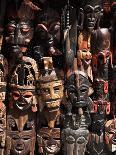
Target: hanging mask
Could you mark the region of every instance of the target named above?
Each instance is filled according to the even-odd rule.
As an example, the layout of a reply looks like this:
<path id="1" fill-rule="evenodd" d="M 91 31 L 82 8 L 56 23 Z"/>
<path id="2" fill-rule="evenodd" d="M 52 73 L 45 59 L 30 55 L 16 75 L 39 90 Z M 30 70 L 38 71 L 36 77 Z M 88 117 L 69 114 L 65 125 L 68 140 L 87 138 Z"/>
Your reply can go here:
<path id="1" fill-rule="evenodd" d="M 92 56 L 89 50 L 84 49 L 82 50 L 78 50 L 77 55 L 78 53 L 78 59 L 80 59 L 83 63 L 83 64 L 87 69 L 90 64 L 91 64 L 91 60 Z"/>
<path id="2" fill-rule="evenodd" d="M 20 119 L 22 120 L 24 116 L 20 116 L 16 121 L 11 115 L 8 115 L 7 120 L 7 132 L 8 130 L 7 135 L 6 146 L 7 146 L 6 150 L 7 154 L 21 155 L 23 154 L 27 155 L 32 153 L 33 154 L 34 154 L 35 146 L 35 140 L 36 136 L 35 131 L 35 126 L 33 121 L 31 120 L 25 121 L 25 123 L 23 122 L 21 130 L 20 130 L 19 126 Z M 31 119 L 33 119 L 32 117 Z M 18 120 L 19 122 L 17 122 Z"/>
<path id="3" fill-rule="evenodd" d="M 86 29 L 87 29 L 91 32 L 94 30 L 96 25 L 99 21 L 101 14 L 101 6 L 99 5 L 95 5 L 87 4 L 86 6 L 85 4 L 84 11 L 85 19 L 85 23 Z"/>
<path id="4" fill-rule="evenodd" d="M 105 127 L 105 140 L 108 148 L 111 152 L 115 152 L 116 150 L 116 119 L 112 119 L 114 120 L 110 120 L 106 122 Z"/>
<path id="5" fill-rule="evenodd" d="M 59 109 L 63 96 L 63 82 L 60 77 L 59 78 L 52 66 L 52 59 L 48 57 L 44 57 L 44 63 L 45 69 L 42 73 L 42 74 L 39 79 L 40 95 L 42 96 L 40 96 L 43 103 L 47 108 L 50 111 Z"/>
<path id="6" fill-rule="evenodd" d="M 22 46 L 20 47 L 24 47 L 28 45 L 31 40 L 33 36 L 33 26 L 30 20 L 26 19 L 21 19 L 23 20 L 19 20 L 18 22 L 14 20 L 9 21 L 9 23 L 7 25 L 6 30 L 6 34 L 5 39 L 8 44 L 17 45 Z"/>
<path id="7" fill-rule="evenodd" d="M 36 89 L 35 84 L 37 80 L 38 76 L 38 71 L 36 63 L 34 60 L 28 57 L 24 57 L 21 59 L 23 59 L 16 67 L 12 75 L 11 74 L 11 79 L 9 85 L 11 90 L 10 95 L 9 106 L 12 107 L 17 108 L 19 110 L 23 111 L 29 109 L 31 106 L 33 112 L 37 111 L 37 110 Z"/>
<path id="8" fill-rule="evenodd" d="M 80 71 L 75 71 L 74 73 L 69 76 L 67 86 L 67 92 L 68 98 L 70 101 L 73 107 L 76 107 L 81 108 L 87 106 L 88 106 L 89 102 L 88 92 L 89 90 L 89 82 L 87 76 L 84 72 Z"/>

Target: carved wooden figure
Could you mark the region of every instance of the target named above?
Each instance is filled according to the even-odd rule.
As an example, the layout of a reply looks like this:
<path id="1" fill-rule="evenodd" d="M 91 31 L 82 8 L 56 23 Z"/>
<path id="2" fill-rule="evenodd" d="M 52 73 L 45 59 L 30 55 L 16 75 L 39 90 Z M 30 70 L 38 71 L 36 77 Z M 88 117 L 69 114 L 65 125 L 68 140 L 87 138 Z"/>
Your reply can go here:
<path id="1" fill-rule="evenodd" d="M 37 111 L 37 107 L 36 88 L 36 82 L 38 78 L 38 71 L 36 63 L 34 60 L 28 57 L 23 56 L 22 59 L 19 64 L 18 63 L 14 70 L 15 71 L 11 74 L 11 78 L 9 84 L 9 108 L 7 116 L 7 127 L 6 150 L 6 154 L 13 155 L 11 154 L 30 155 L 34 155 L 35 148 L 36 134 L 36 116 L 35 112 Z"/>
<path id="2" fill-rule="evenodd" d="M 62 148 L 63 154 L 66 155 L 85 155 L 86 145 L 88 141 L 89 132 L 88 127 L 90 125 L 91 121 L 89 113 L 89 109 L 91 104 L 91 101 L 89 97 L 88 96 L 89 87 L 89 83 L 87 75 L 84 72 L 80 71 L 76 71 L 70 75 L 67 82 L 67 104 L 66 109 L 67 109 L 64 116 L 64 121 L 61 134 Z"/>
<path id="3" fill-rule="evenodd" d="M 77 54 L 78 62 L 78 66 L 80 70 L 86 72 L 89 78 L 93 81 L 93 78 L 91 64 L 92 66 L 91 61 L 92 57 L 90 47 L 91 46 L 90 43 L 91 35 L 94 30 L 98 29 L 99 25 L 99 19 L 100 21 L 102 7 L 101 2 L 100 0 L 89 0 L 85 1 L 82 1 L 81 7 L 79 15 L 81 15 L 81 17 L 80 17 L 82 22 L 81 25 L 81 30 L 78 37 L 78 49 Z M 92 93 L 92 89 L 91 91 L 90 95 Z"/>
<path id="4" fill-rule="evenodd" d="M 92 112 L 91 116 L 92 120 L 90 135 L 90 141 L 89 141 L 87 149 L 91 155 L 92 154 L 101 155 L 105 153 L 104 140 L 104 125 L 106 117 L 106 115 L 108 115 L 110 114 L 110 110 L 109 91 L 109 86 L 108 82 L 109 78 L 109 69 L 111 69 L 112 65 L 112 54 L 110 51 L 110 34 L 108 30 L 109 29 L 101 28 L 103 29 L 98 29 L 93 32 L 91 39 L 91 43 L 92 59 L 93 79 L 94 77 L 93 83 L 94 91 L 93 102 L 92 107 L 93 107 L 91 112 Z"/>
<path id="5" fill-rule="evenodd" d="M 60 128 L 57 126 L 61 124 L 59 123 L 60 113 L 60 107 L 63 101 L 63 82 L 61 78 L 57 74 L 56 68 L 55 70 L 53 67 L 52 57 L 44 57 L 44 70 L 42 70 L 41 75 L 39 78 L 39 81 L 38 88 L 40 92 L 39 101 L 40 108 L 42 112 L 38 113 L 38 132 L 37 134 L 38 138 L 39 153 L 48 154 L 57 154 L 60 150 Z"/>
<path id="6" fill-rule="evenodd" d="M 4 155 L 5 144 L 6 132 L 6 107 L 4 103 L 6 94 L 6 87 L 7 83 L 6 83 L 8 71 L 8 66 L 7 61 L 1 53 L 0 55 L 0 154 L 3 155 Z"/>

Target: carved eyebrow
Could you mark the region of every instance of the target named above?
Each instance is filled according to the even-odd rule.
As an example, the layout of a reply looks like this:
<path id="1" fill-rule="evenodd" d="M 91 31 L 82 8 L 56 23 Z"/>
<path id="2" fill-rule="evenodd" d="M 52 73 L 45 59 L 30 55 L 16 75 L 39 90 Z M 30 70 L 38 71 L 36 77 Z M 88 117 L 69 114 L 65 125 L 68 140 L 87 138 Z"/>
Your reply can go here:
<path id="1" fill-rule="evenodd" d="M 97 8 L 100 12 L 101 8 L 98 4 L 97 6 L 94 7 L 94 10 L 97 10 Z"/>
<path id="2" fill-rule="evenodd" d="M 95 8 L 90 5 L 86 5 L 88 6 L 85 6 L 84 10 L 86 11 L 90 10 L 88 11 L 93 11 L 94 9 Z"/>

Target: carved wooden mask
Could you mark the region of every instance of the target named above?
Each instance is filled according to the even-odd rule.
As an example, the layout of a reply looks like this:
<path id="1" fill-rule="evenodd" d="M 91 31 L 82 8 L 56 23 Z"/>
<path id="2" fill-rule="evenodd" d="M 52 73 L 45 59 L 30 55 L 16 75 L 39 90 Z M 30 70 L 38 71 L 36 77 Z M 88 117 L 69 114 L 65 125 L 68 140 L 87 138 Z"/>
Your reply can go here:
<path id="1" fill-rule="evenodd" d="M 102 5 L 101 5 L 99 0 L 93 0 L 91 1 L 86 1 L 86 5 L 84 7 L 85 23 L 86 30 L 87 28 L 91 33 L 93 31 L 97 23 L 100 24 L 98 23 L 100 18 L 101 14 Z"/>
<path id="2" fill-rule="evenodd" d="M 55 73 L 57 73 L 52 66 L 52 59 L 48 57 L 44 57 L 44 63 L 45 69 L 39 79 L 39 83 L 40 89 L 41 100 L 47 109 L 51 110 L 55 111 L 53 110 L 59 109 L 63 96 L 63 82 L 60 77 L 59 78 L 57 74 Z"/>
<path id="3" fill-rule="evenodd" d="M 88 90 L 89 92 L 89 83 L 87 75 L 84 72 L 80 71 L 75 71 L 74 73 L 69 76 L 67 86 L 67 92 L 68 98 L 70 101 L 72 105 L 72 106 L 77 107 L 84 107 L 88 105 L 89 103 Z"/>
<path id="4" fill-rule="evenodd" d="M 33 36 L 33 26 L 30 20 L 26 19 L 21 19 L 23 20 L 19 20 L 18 22 L 15 20 L 8 21 L 10 22 L 7 25 L 6 30 L 6 34 L 5 39 L 8 44 L 10 44 L 24 46 L 24 47 L 28 45 L 31 40 Z"/>
<path id="5" fill-rule="evenodd" d="M 10 106 L 18 109 L 22 111 L 25 110 L 26 110 L 31 107 L 32 107 L 32 111 L 37 111 L 37 107 L 36 92 L 36 84 L 35 84 L 37 80 L 38 76 L 38 71 L 36 63 L 34 60 L 28 57 L 23 57 L 23 59 L 16 67 L 11 77 L 11 79 L 9 85 L 11 90 L 10 95 Z"/>
<path id="6" fill-rule="evenodd" d="M 30 119 L 22 122 L 22 121 L 22 120 L 26 120 L 22 117 L 26 117 L 24 116 L 19 116 L 18 120 L 17 118 L 16 120 L 13 116 L 9 115 L 8 114 L 7 121 L 7 144 L 6 142 L 7 147 L 6 152 L 7 150 L 7 154 L 20 155 L 28 155 L 29 153 L 33 155 L 34 155 L 36 134 L 35 133 L 35 125 L 33 119 L 33 117 Z M 20 124 L 21 126 L 21 127 L 20 129 Z M 23 123 L 21 124 L 21 122 Z"/>

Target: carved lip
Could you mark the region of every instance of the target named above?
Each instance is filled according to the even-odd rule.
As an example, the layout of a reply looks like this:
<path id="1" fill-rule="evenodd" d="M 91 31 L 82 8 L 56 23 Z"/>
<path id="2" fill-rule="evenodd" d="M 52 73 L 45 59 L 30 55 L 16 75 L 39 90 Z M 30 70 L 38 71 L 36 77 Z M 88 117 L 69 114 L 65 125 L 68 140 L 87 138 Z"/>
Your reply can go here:
<path id="1" fill-rule="evenodd" d="M 28 104 L 27 104 L 23 102 L 18 102 L 17 104 L 16 102 L 16 107 L 17 105 L 18 109 L 22 109 L 21 110 L 25 108 Z"/>
<path id="2" fill-rule="evenodd" d="M 113 137 L 112 139 L 112 143 L 116 145 L 116 137 Z"/>

